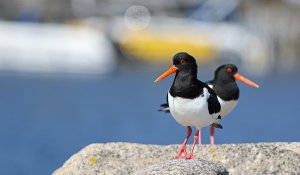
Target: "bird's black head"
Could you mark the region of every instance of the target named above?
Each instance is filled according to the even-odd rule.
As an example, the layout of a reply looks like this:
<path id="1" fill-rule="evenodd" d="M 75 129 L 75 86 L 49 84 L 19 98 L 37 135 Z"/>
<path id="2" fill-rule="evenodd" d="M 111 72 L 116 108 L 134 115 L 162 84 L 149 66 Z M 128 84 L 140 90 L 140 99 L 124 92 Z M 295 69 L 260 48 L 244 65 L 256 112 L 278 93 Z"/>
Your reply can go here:
<path id="1" fill-rule="evenodd" d="M 176 73 L 176 78 L 180 73 L 180 77 L 188 77 L 189 79 L 193 79 L 193 80 L 197 78 L 197 66 L 195 58 L 187 53 L 183 52 L 182 52 L 175 54 L 173 57 L 173 66 L 172 66 L 164 73 L 157 78 L 154 82 L 158 82 L 173 73 Z"/>
<path id="2" fill-rule="evenodd" d="M 233 64 L 225 64 L 223 65 L 222 65 L 216 69 L 215 74 L 214 81 L 215 83 L 219 83 L 224 85 L 227 83 L 231 83 L 236 81 L 234 80 L 238 80 L 243 82 L 253 87 L 258 88 L 259 88 L 259 85 L 258 85 L 245 77 L 238 73 L 238 68 Z"/>
<path id="3" fill-rule="evenodd" d="M 177 72 L 186 71 L 192 72 L 196 74 L 197 74 L 197 66 L 196 61 L 194 57 L 185 52 L 181 52 L 176 54 L 173 56 L 173 65 L 178 69 Z"/>
<path id="4" fill-rule="evenodd" d="M 239 89 L 236 82 L 234 81 L 238 80 L 243 82 L 253 87 L 258 88 L 259 86 L 255 83 L 243 76 L 238 73 L 238 69 L 235 65 L 231 64 L 225 64 L 223 65 L 222 65 L 216 69 L 215 74 L 214 80 L 213 80 L 209 82 L 213 84 L 213 88 L 216 94 L 222 99 L 226 101 L 229 100 L 237 100 L 239 97 Z"/>
<path id="5" fill-rule="evenodd" d="M 234 75 L 238 72 L 238 68 L 233 64 L 225 64 L 220 66 L 216 69 L 215 74 L 215 80 L 220 81 L 235 81 Z"/>
<path id="6" fill-rule="evenodd" d="M 173 57 L 173 65 L 164 73 L 155 80 L 155 82 L 157 82 L 170 75 L 173 73 L 177 73 L 176 74 L 171 87 L 169 91 L 172 96 L 175 97 L 179 97 L 193 99 L 199 96 L 203 91 L 203 87 L 199 85 L 200 80 L 197 80 L 197 66 L 195 58 L 187 53 L 183 52 L 182 52 L 175 54 Z"/>

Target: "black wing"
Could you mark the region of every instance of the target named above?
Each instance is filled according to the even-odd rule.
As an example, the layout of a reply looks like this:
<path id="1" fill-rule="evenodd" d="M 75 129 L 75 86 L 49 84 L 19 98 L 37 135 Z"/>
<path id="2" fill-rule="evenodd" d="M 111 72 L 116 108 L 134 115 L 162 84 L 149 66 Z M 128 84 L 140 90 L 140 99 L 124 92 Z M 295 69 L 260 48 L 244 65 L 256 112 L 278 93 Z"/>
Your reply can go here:
<path id="1" fill-rule="evenodd" d="M 209 93 L 210 94 L 208 99 L 207 100 L 208 104 L 209 114 L 215 114 L 220 112 L 221 110 L 221 106 L 218 100 L 216 93 L 206 84 L 205 83 L 205 88 L 207 88 Z"/>
<path id="2" fill-rule="evenodd" d="M 167 113 L 171 113 L 170 112 L 168 101 L 168 95 L 167 93 L 166 99 L 166 103 L 160 105 L 161 108 L 157 111 L 159 111 Z"/>

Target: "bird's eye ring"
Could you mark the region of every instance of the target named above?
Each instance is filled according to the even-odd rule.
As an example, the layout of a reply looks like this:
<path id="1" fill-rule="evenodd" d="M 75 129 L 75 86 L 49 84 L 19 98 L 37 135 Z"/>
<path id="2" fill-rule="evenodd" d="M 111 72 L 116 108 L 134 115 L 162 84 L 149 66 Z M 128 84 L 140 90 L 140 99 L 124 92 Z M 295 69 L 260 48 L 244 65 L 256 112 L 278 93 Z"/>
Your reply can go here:
<path id="1" fill-rule="evenodd" d="M 226 68 L 226 72 L 231 73 L 233 71 L 231 67 L 227 67 L 229 68 Z"/>
<path id="2" fill-rule="evenodd" d="M 180 62 L 180 64 L 184 64 L 186 61 L 183 59 L 181 59 Z"/>

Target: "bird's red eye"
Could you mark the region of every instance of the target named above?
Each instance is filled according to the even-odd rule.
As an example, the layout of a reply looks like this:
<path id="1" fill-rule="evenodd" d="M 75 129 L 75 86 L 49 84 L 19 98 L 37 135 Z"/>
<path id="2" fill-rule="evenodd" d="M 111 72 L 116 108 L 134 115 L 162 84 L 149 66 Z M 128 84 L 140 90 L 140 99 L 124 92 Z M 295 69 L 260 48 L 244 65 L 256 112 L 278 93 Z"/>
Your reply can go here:
<path id="1" fill-rule="evenodd" d="M 226 67 L 226 72 L 231 73 L 233 71 L 232 68 L 228 67 L 227 69 Z"/>
<path id="2" fill-rule="evenodd" d="M 180 64 L 184 64 L 186 61 L 183 59 L 181 59 L 180 62 Z"/>

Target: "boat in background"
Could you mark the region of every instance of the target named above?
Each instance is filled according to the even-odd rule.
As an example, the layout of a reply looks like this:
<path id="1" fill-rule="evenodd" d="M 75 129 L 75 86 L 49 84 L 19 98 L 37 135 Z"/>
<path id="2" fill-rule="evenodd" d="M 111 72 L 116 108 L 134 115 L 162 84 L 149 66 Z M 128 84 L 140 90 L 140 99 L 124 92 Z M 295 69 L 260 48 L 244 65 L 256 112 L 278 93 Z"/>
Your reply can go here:
<path id="1" fill-rule="evenodd" d="M 0 70 L 3 71 L 22 72 L 37 73 L 76 73 L 101 74 L 109 72 L 116 67 L 115 51 L 110 41 L 105 34 L 105 33 L 94 27 L 85 25 L 59 24 L 49 23 L 30 23 L 10 22 L 0 21 Z"/>
<path id="2" fill-rule="evenodd" d="M 163 63 L 168 62 L 173 55 L 178 52 L 184 51 L 194 55 L 198 63 L 205 64 L 215 61 L 226 62 L 230 62 L 238 64 L 244 69 L 257 74 L 262 74 L 269 70 L 271 67 L 274 57 L 270 56 L 272 47 L 268 42 L 249 32 L 240 25 L 226 22 L 206 22 L 188 19 L 170 18 L 161 18 L 151 17 L 148 25 L 143 28 L 136 30 L 127 24 L 125 18 L 117 18 L 111 22 L 109 29 L 109 34 L 113 41 L 119 48 L 122 54 L 127 57 L 141 60 L 147 62 Z"/>

